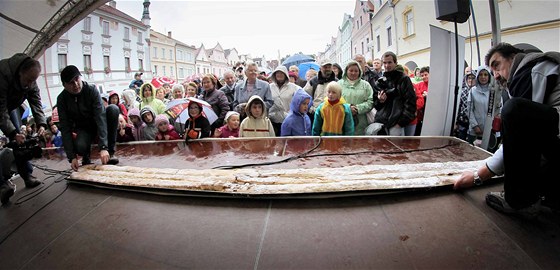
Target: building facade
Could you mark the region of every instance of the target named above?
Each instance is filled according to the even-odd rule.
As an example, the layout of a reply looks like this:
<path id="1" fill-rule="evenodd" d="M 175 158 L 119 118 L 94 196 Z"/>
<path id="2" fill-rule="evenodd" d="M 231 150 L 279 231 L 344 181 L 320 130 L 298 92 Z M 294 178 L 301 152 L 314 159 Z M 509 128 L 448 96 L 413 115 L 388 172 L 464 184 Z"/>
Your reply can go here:
<path id="1" fill-rule="evenodd" d="M 60 78 L 60 72 L 66 65 L 74 65 L 80 69 L 83 80 L 96 85 L 102 94 L 114 90 L 119 92 L 128 87 L 136 72 L 141 72 L 150 77 L 149 26 L 116 9 L 116 2 L 110 2 L 110 4 L 101 6 L 61 36 L 56 44 L 46 50 L 38 60 L 42 63 L 44 72 L 37 82 L 41 90 L 41 97 L 45 106 L 47 106 L 47 115 L 56 102 L 56 98 L 63 88 Z"/>

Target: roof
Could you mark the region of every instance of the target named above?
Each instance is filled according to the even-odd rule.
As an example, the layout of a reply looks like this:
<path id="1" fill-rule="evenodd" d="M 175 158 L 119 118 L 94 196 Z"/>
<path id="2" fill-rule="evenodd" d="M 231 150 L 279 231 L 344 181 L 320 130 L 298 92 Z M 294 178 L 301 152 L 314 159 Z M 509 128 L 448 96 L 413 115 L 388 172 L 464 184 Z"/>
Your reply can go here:
<path id="1" fill-rule="evenodd" d="M 147 26 L 140 21 L 119 10 L 108 5 L 103 5 L 99 7 L 98 10 L 104 11 L 111 14 L 116 16 L 131 23 L 137 24 L 147 27 Z"/>

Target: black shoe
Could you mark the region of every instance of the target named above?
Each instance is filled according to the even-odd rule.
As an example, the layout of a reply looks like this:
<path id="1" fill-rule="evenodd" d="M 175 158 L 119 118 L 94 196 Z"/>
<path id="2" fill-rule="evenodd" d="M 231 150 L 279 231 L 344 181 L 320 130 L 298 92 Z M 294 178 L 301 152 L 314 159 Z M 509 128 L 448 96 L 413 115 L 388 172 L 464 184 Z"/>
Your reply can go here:
<path id="1" fill-rule="evenodd" d="M 89 165 L 89 164 L 93 164 L 93 163 L 90 159 L 89 157 L 83 157 L 82 160 L 82 166 Z"/>
<path id="2" fill-rule="evenodd" d="M 42 182 L 40 181 L 31 179 L 27 180 L 24 179 L 24 181 L 26 188 L 33 188 L 40 185 Z"/>
<path id="3" fill-rule="evenodd" d="M 110 157 L 107 163 L 107 164 L 112 165 L 117 165 L 119 163 L 119 159 L 114 155 L 110 155 Z"/>
<path id="4" fill-rule="evenodd" d="M 2 205 L 7 204 L 9 201 L 10 197 L 14 195 L 14 189 L 7 184 L 2 184 L 4 185 L 0 186 L 0 200 Z"/>

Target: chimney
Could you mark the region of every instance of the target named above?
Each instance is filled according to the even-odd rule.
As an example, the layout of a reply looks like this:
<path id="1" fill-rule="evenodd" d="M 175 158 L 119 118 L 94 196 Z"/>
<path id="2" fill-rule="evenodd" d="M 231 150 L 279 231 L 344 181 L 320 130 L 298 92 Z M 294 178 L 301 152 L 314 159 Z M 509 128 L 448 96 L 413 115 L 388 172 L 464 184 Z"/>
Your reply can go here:
<path id="1" fill-rule="evenodd" d="M 172 31 L 168 31 L 168 38 L 172 38 Z"/>
<path id="2" fill-rule="evenodd" d="M 110 1 L 109 4 L 109 6 L 116 9 L 116 1 Z"/>

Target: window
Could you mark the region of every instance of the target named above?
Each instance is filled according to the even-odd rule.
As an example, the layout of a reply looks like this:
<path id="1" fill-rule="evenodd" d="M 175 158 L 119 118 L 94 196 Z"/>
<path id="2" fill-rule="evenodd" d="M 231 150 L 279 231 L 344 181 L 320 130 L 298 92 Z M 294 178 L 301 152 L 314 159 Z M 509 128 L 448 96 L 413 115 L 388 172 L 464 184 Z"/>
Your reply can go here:
<path id="1" fill-rule="evenodd" d="M 192 61 L 193 57 L 191 52 L 187 52 L 187 61 L 193 62 Z"/>
<path id="2" fill-rule="evenodd" d="M 183 51 L 181 50 L 177 50 L 177 60 L 182 61 L 184 61 L 183 55 Z"/>
<path id="3" fill-rule="evenodd" d="M 139 70 L 143 70 L 143 59 L 138 59 L 138 64 Z"/>
<path id="4" fill-rule="evenodd" d="M 109 29 L 109 22 L 107 21 L 103 21 L 102 26 L 103 24 L 103 35 L 108 35 L 110 34 Z"/>
<path id="5" fill-rule="evenodd" d="M 125 72 L 127 72 L 127 73 L 131 71 L 130 60 L 130 58 L 129 57 L 125 57 Z"/>
<path id="6" fill-rule="evenodd" d="M 58 54 L 58 68 L 59 72 L 67 66 L 67 54 Z"/>
<path id="7" fill-rule="evenodd" d="M 158 58 L 157 53 L 158 49 L 159 48 L 155 47 L 153 49 L 153 58 Z"/>
<path id="8" fill-rule="evenodd" d="M 154 75 L 157 76 L 158 74 L 158 66 L 156 65 L 154 65 Z"/>
<path id="9" fill-rule="evenodd" d="M 410 35 L 414 34 L 414 22 L 413 11 L 414 10 L 410 9 L 406 11 L 405 10 L 404 17 L 405 25 L 404 23 L 405 31 L 406 36 L 410 36 Z"/>
<path id="10" fill-rule="evenodd" d="M 171 77 L 175 77 L 174 74 L 174 68 L 172 67 L 170 67 L 170 75 Z"/>
<path id="11" fill-rule="evenodd" d="M 126 40 L 130 40 L 130 28 L 126 27 L 124 27 L 124 39 Z"/>
<path id="12" fill-rule="evenodd" d="M 376 42 L 377 52 L 380 52 L 381 49 L 380 44 L 380 37 L 378 34 L 376 37 Z"/>
<path id="13" fill-rule="evenodd" d="M 387 41 L 387 45 L 389 48 L 392 44 L 392 36 L 391 27 L 390 25 L 387 29 L 387 35 L 388 39 Z"/>
<path id="14" fill-rule="evenodd" d="M 184 69 L 183 68 L 179 68 L 179 78 L 184 78 L 185 77 L 184 74 Z"/>
<path id="15" fill-rule="evenodd" d="M 165 50 L 163 47 L 161 50 L 162 53 L 161 58 L 164 59 L 165 59 Z"/>
<path id="16" fill-rule="evenodd" d="M 166 73 L 166 66 L 162 66 L 163 73 L 163 77 L 164 76 L 168 75 Z"/>
<path id="17" fill-rule="evenodd" d="M 91 63 L 91 55 L 84 55 L 84 68 L 90 69 L 92 68 Z M 85 71 L 87 71 L 86 69 Z"/>
<path id="18" fill-rule="evenodd" d="M 138 32 L 138 41 L 136 41 L 140 44 L 142 44 L 143 43 L 142 36 L 143 33 L 142 32 Z"/>
<path id="19" fill-rule="evenodd" d="M 172 60 L 173 60 L 173 54 L 171 49 L 169 49 L 169 59 Z"/>
<path id="20" fill-rule="evenodd" d="M 84 20 L 84 29 L 82 30 L 90 32 L 91 30 L 91 17 L 86 17 Z"/>
<path id="21" fill-rule="evenodd" d="M 368 53 L 370 50 L 371 45 L 369 44 L 370 42 L 369 38 L 366 38 L 366 45 Z"/>
<path id="22" fill-rule="evenodd" d="M 103 56 L 104 69 L 105 69 L 109 68 L 110 70 L 110 57 L 108 56 Z"/>

